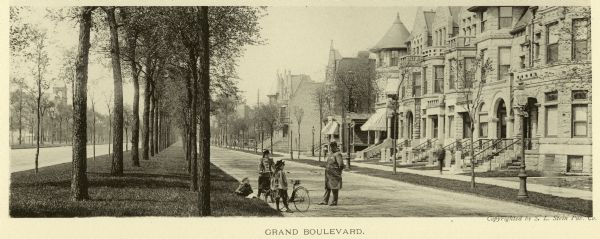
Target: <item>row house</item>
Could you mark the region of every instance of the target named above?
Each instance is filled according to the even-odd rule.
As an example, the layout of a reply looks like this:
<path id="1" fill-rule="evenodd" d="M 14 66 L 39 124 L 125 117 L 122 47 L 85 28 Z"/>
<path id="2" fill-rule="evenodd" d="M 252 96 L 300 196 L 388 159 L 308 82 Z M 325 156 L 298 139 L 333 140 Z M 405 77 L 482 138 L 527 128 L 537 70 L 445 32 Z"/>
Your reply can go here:
<path id="1" fill-rule="evenodd" d="M 397 65 L 399 83 L 396 94 L 387 94 L 387 108 L 398 112 L 397 118 L 389 113 L 387 119 L 400 128 L 396 132 L 400 147 L 402 162 L 426 160 L 433 164 L 433 158 L 429 152 L 434 143 L 442 143 L 447 151 L 447 165 L 462 168 L 475 166 L 478 170 L 491 170 L 517 168 L 521 134 L 525 134 L 526 160 L 527 168 L 546 172 L 567 173 L 591 173 L 591 108 L 590 7 L 473 6 L 469 7 L 439 7 L 432 11 L 419 11 L 414 22 L 414 28 L 405 42 L 407 54 L 400 56 Z M 466 152 L 472 136 L 475 150 L 474 156 Z M 470 165 L 471 156 L 475 158 L 475 165 Z"/>
<path id="2" fill-rule="evenodd" d="M 356 57 L 342 57 L 340 53 L 334 48 L 332 42 L 330 46 L 329 57 L 324 84 L 324 98 L 323 113 L 325 117 L 321 134 L 325 136 L 326 142 L 336 141 L 342 145 L 342 152 L 348 152 L 353 153 L 358 150 L 361 150 L 367 147 L 373 142 L 380 139 L 366 131 L 361 131 L 362 127 L 368 119 L 376 100 L 373 94 L 376 90 L 372 83 L 375 73 L 375 60 L 369 58 L 369 52 L 363 51 L 358 52 Z"/>

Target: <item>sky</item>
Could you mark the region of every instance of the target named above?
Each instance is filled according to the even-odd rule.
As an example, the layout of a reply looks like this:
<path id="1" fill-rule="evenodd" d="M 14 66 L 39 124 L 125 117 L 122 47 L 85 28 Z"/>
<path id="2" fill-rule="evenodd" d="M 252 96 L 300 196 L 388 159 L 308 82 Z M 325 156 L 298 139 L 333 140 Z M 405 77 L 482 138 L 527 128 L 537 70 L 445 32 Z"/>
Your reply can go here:
<path id="1" fill-rule="evenodd" d="M 266 102 L 266 95 L 272 90 L 278 71 L 290 70 L 292 74 L 307 74 L 315 81 L 323 81 L 331 42 L 343 57 L 355 57 L 358 51 L 368 50 L 380 40 L 392 24 L 398 14 L 406 27 L 411 31 L 417 7 L 320 7 L 268 7 L 266 16 L 260 20 L 261 34 L 266 43 L 262 45 L 247 47 L 244 56 L 238 59 L 239 87 L 248 104 L 256 104 L 258 89 L 260 92 L 261 102 Z M 76 51 L 77 46 L 78 26 L 74 21 L 56 23 L 45 18 L 46 8 L 33 8 L 31 12 L 23 16 L 23 20 L 48 31 L 50 65 L 47 79 L 58 78 L 52 83 L 59 85 L 65 84 L 57 77 L 61 68 L 64 51 L 70 49 Z M 111 61 L 91 51 L 89 66 L 89 98 L 94 100 L 100 113 L 107 113 L 106 102 L 113 90 L 112 77 L 112 70 L 104 66 Z M 133 88 L 128 76 L 124 75 L 124 104 L 131 106 L 133 99 Z M 24 62 L 10 66 L 18 69 L 16 74 L 22 74 L 33 86 L 33 81 L 28 64 Z"/>
<path id="2" fill-rule="evenodd" d="M 398 14 L 406 27 L 411 31 L 416 12 L 416 7 L 272 7 L 268 7 L 268 15 L 259 21 L 262 27 L 261 33 L 267 44 L 247 47 L 244 57 L 240 59 L 238 71 L 240 79 L 239 85 L 248 104 L 256 104 L 258 90 L 260 89 L 261 102 L 265 102 L 267 94 L 272 90 L 278 71 L 290 70 L 292 74 L 307 74 L 315 81 L 323 81 L 331 42 L 343 57 L 354 57 L 360 51 L 367 50 L 375 45 L 383 36 L 392 24 Z"/>

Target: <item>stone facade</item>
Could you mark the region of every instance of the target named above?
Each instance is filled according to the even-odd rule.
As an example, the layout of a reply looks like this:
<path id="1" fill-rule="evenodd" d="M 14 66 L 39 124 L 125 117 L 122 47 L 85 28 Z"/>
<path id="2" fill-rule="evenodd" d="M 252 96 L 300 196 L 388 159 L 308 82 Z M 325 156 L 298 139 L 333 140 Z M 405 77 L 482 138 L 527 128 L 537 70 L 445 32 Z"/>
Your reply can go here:
<path id="1" fill-rule="evenodd" d="M 589 16 L 590 7 L 535 7 L 519 6 L 515 7 L 478 6 L 474 7 L 437 7 L 434 12 L 418 11 L 413 30 L 407 41 L 407 55 L 400 56 L 397 71 L 388 73 L 402 80 L 398 88 L 399 135 L 401 139 L 409 139 L 413 147 L 421 144 L 426 140 L 433 140 L 448 145 L 471 136 L 469 120 L 474 122 L 473 136 L 475 141 L 486 142 L 491 139 L 510 139 L 506 142 L 517 142 L 523 131 L 527 139 L 526 162 L 528 169 L 560 173 L 591 173 L 592 158 L 591 113 L 591 59 L 588 53 L 591 48 Z M 480 104 L 472 106 L 474 111 L 466 110 L 465 78 L 473 78 L 472 88 L 482 87 Z M 488 62 L 491 67 L 480 70 L 482 62 Z M 522 112 L 526 113 L 524 130 L 521 118 Z M 468 66 L 474 64 L 473 71 L 464 70 Z M 385 73 L 382 67 L 377 70 Z"/>

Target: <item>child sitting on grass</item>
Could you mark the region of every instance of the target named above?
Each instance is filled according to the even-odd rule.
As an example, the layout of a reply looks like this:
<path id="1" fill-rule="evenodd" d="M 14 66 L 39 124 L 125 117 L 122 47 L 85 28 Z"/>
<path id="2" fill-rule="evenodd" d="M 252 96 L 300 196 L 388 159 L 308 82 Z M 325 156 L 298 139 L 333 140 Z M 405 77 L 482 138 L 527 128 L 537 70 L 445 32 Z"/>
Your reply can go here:
<path id="1" fill-rule="evenodd" d="M 243 178 L 235 192 L 235 194 L 236 194 L 240 196 L 246 197 L 250 196 L 253 192 L 252 188 L 249 181 L 248 177 L 244 177 L 246 178 Z"/>

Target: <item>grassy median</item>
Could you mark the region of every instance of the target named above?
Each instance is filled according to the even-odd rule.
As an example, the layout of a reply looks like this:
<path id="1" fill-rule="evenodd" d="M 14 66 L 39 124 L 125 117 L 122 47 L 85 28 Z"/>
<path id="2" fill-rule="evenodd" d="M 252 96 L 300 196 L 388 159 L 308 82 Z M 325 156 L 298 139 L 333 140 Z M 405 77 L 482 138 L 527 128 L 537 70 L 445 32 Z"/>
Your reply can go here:
<path id="1" fill-rule="evenodd" d="M 529 191 L 529 198 L 525 199 L 517 199 L 518 190 L 493 185 L 481 184 L 477 184 L 475 189 L 471 189 L 470 182 L 457 180 L 440 178 L 400 172 L 394 175 L 389 171 L 353 166 L 352 167 L 353 172 L 377 177 L 390 179 L 403 182 L 461 193 L 464 193 L 496 199 L 504 201 L 540 206 L 585 216 L 592 216 L 592 201 L 575 198 L 567 198 L 534 192 Z M 297 162 L 324 167 L 325 162 L 320 162 L 312 160 L 293 160 L 293 162 Z"/>
<path id="2" fill-rule="evenodd" d="M 189 178 L 181 147 L 170 147 L 148 161 L 141 161 L 141 167 L 133 167 L 130 158 L 129 152 L 124 153 L 125 164 L 123 177 L 114 177 L 109 175 L 111 159 L 106 155 L 98 157 L 94 160 L 88 160 L 88 174 L 90 199 L 82 202 L 73 202 L 69 200 L 71 164 L 67 163 L 41 168 L 36 175 L 33 170 L 12 173 L 11 177 L 9 210 L 11 217 L 80 217 L 103 216 L 165 216 L 184 217 L 197 215 L 197 194 L 189 190 Z M 261 200 L 246 199 L 232 194 L 239 182 L 232 177 L 216 167 L 211 166 L 211 208 L 214 216 L 281 216 L 281 214 Z"/>

